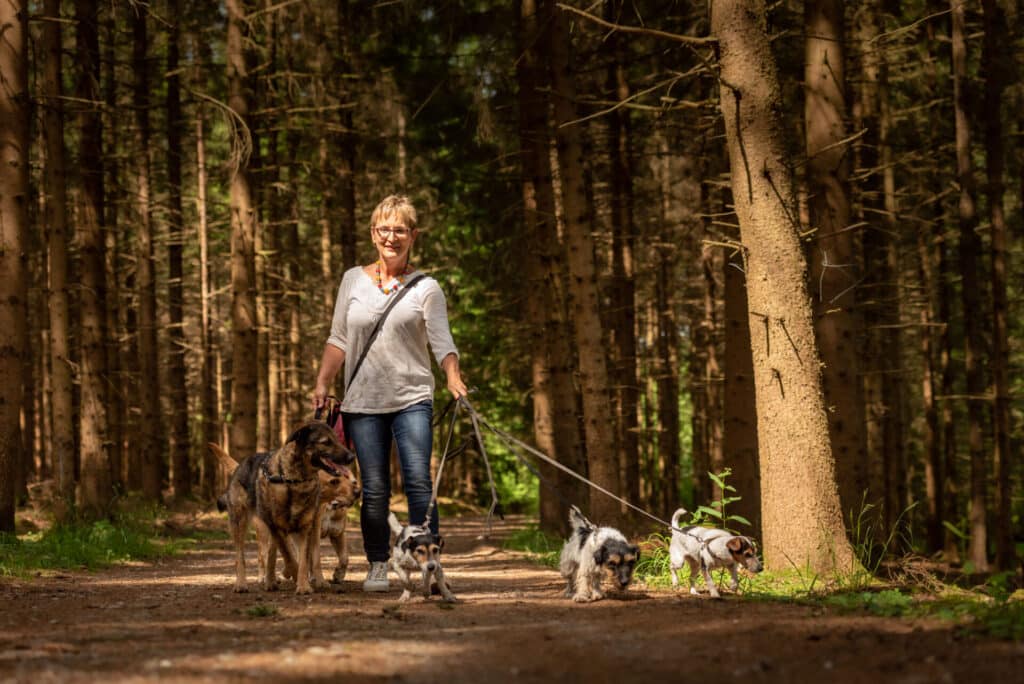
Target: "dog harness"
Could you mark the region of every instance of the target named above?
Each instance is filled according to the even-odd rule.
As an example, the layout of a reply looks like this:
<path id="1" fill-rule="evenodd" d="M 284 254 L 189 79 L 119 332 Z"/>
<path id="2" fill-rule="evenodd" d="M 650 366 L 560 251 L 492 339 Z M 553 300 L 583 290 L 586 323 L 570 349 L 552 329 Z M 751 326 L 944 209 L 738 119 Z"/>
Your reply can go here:
<path id="1" fill-rule="evenodd" d="M 311 481 L 317 478 L 316 474 L 313 477 L 301 479 L 292 479 L 286 478 L 281 474 L 273 475 L 270 473 L 266 461 L 261 466 L 261 471 L 266 477 L 269 482 L 273 484 L 299 484 Z"/>

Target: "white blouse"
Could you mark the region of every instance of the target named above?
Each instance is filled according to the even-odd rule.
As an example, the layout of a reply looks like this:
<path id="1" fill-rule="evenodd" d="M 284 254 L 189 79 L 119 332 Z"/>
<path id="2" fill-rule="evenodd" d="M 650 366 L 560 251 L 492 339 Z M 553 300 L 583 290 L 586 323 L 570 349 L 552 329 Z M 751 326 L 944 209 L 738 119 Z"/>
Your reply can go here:
<path id="1" fill-rule="evenodd" d="M 338 293 L 328 342 L 346 353 L 344 376 L 346 391 L 340 407 L 345 412 L 374 414 L 395 412 L 422 401 L 432 399 L 435 385 L 427 344 L 439 364 L 450 353 L 458 354 L 449 327 L 445 297 L 436 280 L 428 276 L 421 279 L 391 311 L 353 381 L 351 373 L 380 315 L 402 288 L 385 295 L 359 265 L 345 272 Z M 421 274 L 417 269 L 405 277 L 406 283 Z M 396 283 L 393 279 L 383 287 L 388 290 Z"/>

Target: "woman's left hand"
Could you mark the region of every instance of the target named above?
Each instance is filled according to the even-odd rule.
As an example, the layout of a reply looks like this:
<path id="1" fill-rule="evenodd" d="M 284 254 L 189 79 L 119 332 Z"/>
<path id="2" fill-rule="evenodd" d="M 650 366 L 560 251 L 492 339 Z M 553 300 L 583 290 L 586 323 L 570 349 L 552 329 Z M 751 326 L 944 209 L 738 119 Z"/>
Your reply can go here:
<path id="1" fill-rule="evenodd" d="M 441 365 L 446 374 L 447 380 L 447 388 L 453 395 L 456 400 L 468 395 L 468 390 L 462 378 L 460 369 L 458 356 L 452 352 L 443 359 Z"/>

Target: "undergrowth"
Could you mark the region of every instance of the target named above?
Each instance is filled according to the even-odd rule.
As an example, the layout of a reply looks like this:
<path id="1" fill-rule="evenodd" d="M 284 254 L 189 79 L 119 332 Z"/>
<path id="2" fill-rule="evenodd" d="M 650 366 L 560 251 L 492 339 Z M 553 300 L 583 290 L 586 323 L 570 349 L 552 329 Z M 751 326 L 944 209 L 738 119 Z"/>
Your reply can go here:
<path id="1" fill-rule="evenodd" d="M 40 572 L 79 569 L 95 570 L 121 562 L 152 559 L 172 555 L 192 541 L 187 539 L 169 539 L 162 536 L 157 527 L 158 510 L 151 509 L 117 514 L 110 520 L 76 521 L 54 525 L 43 531 L 33 531 L 21 535 L 0 534 L 0 576 L 26 577 Z"/>
<path id="2" fill-rule="evenodd" d="M 828 578 L 794 568 L 781 572 L 766 571 L 753 576 L 741 570 L 739 577 L 739 600 L 805 605 L 845 614 L 864 614 L 894 618 L 934 618 L 954 622 L 959 633 L 965 636 L 985 636 L 1009 640 L 1024 640 L 1024 589 L 1011 593 L 1010 577 L 1005 574 L 992 575 L 984 585 L 967 589 L 943 582 L 934 577 L 927 581 L 884 582 L 862 571 L 855 580 L 843 575 Z M 671 590 L 669 546 L 670 538 L 667 534 L 652 534 L 640 542 L 641 556 L 634 573 L 635 586 L 642 589 Z M 541 532 L 535 525 L 517 532 L 506 541 L 505 547 L 529 553 L 534 561 L 557 569 L 559 552 L 563 541 Z M 723 570 L 712 573 L 724 595 L 728 596 L 729 572 Z M 678 573 L 680 595 L 688 591 L 689 569 L 685 565 Z M 703 579 L 698 577 L 695 585 L 706 597 L 707 591 Z"/>

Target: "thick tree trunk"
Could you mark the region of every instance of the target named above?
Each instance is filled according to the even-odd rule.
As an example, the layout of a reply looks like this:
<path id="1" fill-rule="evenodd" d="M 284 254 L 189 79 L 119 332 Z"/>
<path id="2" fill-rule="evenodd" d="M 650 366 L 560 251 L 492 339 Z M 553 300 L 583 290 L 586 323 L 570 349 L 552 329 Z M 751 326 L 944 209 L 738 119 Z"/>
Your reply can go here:
<path id="1" fill-rule="evenodd" d="M 185 123 L 182 114 L 180 87 L 179 56 L 181 27 L 180 0 L 169 0 L 168 7 L 167 84 L 166 107 L 168 207 L 168 312 L 169 318 L 168 391 L 171 409 L 170 448 L 172 463 L 172 483 L 175 499 L 181 499 L 190 495 L 192 490 L 192 471 L 188 419 L 188 401 L 185 359 L 183 264 L 184 226 L 182 200 L 182 162 L 183 152 L 181 131 Z"/>
<path id="2" fill-rule="evenodd" d="M 985 400 L 984 355 L 981 327 L 981 296 L 977 262 L 982 250 L 981 242 L 976 230 L 978 220 L 975 202 L 975 183 L 971 153 L 969 76 L 967 68 L 967 51 L 965 31 L 965 12 L 962 0 L 951 0 L 952 31 L 952 56 L 957 168 L 957 179 L 960 187 L 959 206 L 959 264 L 964 322 L 964 358 L 968 400 L 968 442 L 970 457 L 970 505 L 968 516 L 970 532 L 969 559 L 978 573 L 988 570 L 986 505 L 987 491 L 987 463 L 984 450 L 984 433 L 986 422 Z"/>
<path id="3" fill-rule="evenodd" d="M 62 54 L 60 0 L 46 0 L 43 10 L 47 19 L 42 26 L 42 48 L 46 58 L 43 62 L 42 94 L 43 98 L 43 130 L 45 141 L 44 191 L 45 195 L 44 221 L 48 237 L 49 265 L 49 308 L 50 316 L 53 434 L 54 453 L 56 458 L 57 491 L 65 508 L 56 512 L 58 518 L 69 513 L 75 502 L 76 474 L 76 448 L 74 434 L 72 361 L 70 357 L 70 330 L 68 280 L 69 272 L 66 197 L 66 168 L 63 133 Z"/>
<path id="4" fill-rule="evenodd" d="M 136 237 L 136 276 L 135 289 L 138 305 L 139 405 L 141 409 L 141 422 L 138 426 L 138 466 L 140 470 L 142 491 L 148 499 L 160 501 L 166 470 L 164 463 L 163 417 L 161 412 L 158 364 L 159 360 L 157 336 L 156 289 L 153 238 L 153 205 L 151 199 L 151 186 L 149 97 L 151 92 L 147 53 L 148 49 L 147 6 L 140 4 L 132 14 L 134 87 L 133 100 L 136 130 L 136 192 L 135 203 L 137 214 Z"/>
<path id="5" fill-rule="evenodd" d="M 718 0 L 712 5 L 711 28 L 719 42 L 721 73 L 721 103 L 730 155 L 733 196 L 746 255 L 749 310 L 758 416 L 765 560 L 768 568 L 808 567 L 820 572 L 852 570 L 857 565 L 843 526 L 820 378 L 820 367 L 806 282 L 808 266 L 803 256 L 792 193 L 792 179 L 781 134 L 785 129 L 779 117 L 782 107 L 777 72 L 766 32 L 764 3 L 750 0 Z"/>
<path id="6" fill-rule="evenodd" d="M 1001 110 L 1006 74 L 1010 70 L 1003 56 L 1007 54 L 1006 15 L 994 0 L 983 0 L 985 42 L 983 52 L 983 66 L 985 75 L 984 118 L 987 181 L 986 190 L 991 228 L 991 236 L 993 317 L 991 367 L 994 390 L 994 445 L 993 459 L 997 474 L 997 509 L 995 526 L 997 565 L 1002 570 L 1012 570 L 1016 568 L 1011 513 L 1012 493 L 1011 478 L 1009 371 L 1007 268 L 1007 245 L 1008 227 L 1003 205 L 1004 187 L 1004 143 Z"/>
<path id="7" fill-rule="evenodd" d="M 353 37 L 359 35 L 350 6 L 349 0 L 337 0 L 337 30 L 335 35 L 340 42 L 340 50 L 336 50 L 335 81 L 339 89 L 338 96 L 341 101 L 340 120 L 341 131 L 338 135 L 338 157 L 335 171 L 338 197 L 339 221 L 338 231 L 343 271 L 357 265 L 357 237 L 359 232 L 356 217 L 356 194 L 355 183 L 357 138 L 354 127 L 353 107 L 355 100 L 351 76 L 356 72 L 353 67 L 354 59 Z"/>
<path id="8" fill-rule="evenodd" d="M 28 61 L 28 4 L 19 0 L 0 4 L 0 24 L 3 28 L 3 39 L 0 43 L 0 80 L 5 85 L 0 90 L 0 242 L 4 247 L 0 251 L 0 330 L 5 331 L 0 347 L 0 376 L 5 379 L 0 390 L 0 532 L 13 533 L 15 529 L 15 468 L 23 453 L 19 414 L 23 403 L 22 366 L 29 360 L 26 333 L 27 324 L 27 292 L 26 245 L 29 193 L 29 101 L 27 67 Z"/>
<path id="9" fill-rule="evenodd" d="M 81 326 L 79 379 L 80 397 L 79 439 L 81 455 L 79 505 L 88 516 L 99 516 L 108 512 L 114 493 L 107 430 L 108 383 L 107 354 L 105 240 L 101 223 L 104 215 L 104 169 L 102 153 L 102 125 L 100 99 L 100 61 L 98 27 L 98 7 L 95 0 L 76 0 L 78 82 L 77 95 L 80 101 L 79 122 L 79 161 L 82 187 L 79 195 L 77 227 L 81 269 L 79 304 Z"/>
<path id="10" fill-rule="evenodd" d="M 812 293 L 815 315 L 815 329 L 823 363 L 822 380 L 842 510 L 845 516 L 858 512 L 865 483 L 861 467 L 864 461 L 863 404 L 859 386 L 858 352 L 863 338 L 863 321 L 857 308 L 855 295 L 860 273 L 856 232 L 847 229 L 850 222 L 850 207 L 848 177 L 848 145 L 842 142 L 846 136 L 845 67 L 842 0 L 805 3 L 805 129 L 806 133 L 808 202 L 811 227 L 815 231 L 815 240 L 810 249 Z"/>
<path id="11" fill-rule="evenodd" d="M 567 12 L 554 9 L 550 42 L 552 90 L 555 115 L 559 170 L 561 179 L 572 323 L 579 357 L 579 379 L 582 395 L 586 451 L 590 480 L 615 494 L 621 491 L 610 402 L 607 364 L 599 310 L 598 291 L 592 238 L 592 216 L 584 186 L 583 134 L 579 124 L 565 125 L 577 119 L 575 108 L 576 94 L 568 49 L 570 41 Z M 616 524 L 620 516 L 620 504 L 609 497 L 598 495 L 592 497 L 590 511 L 594 519 L 604 524 Z"/>
<path id="12" fill-rule="evenodd" d="M 247 127 L 239 131 L 239 137 L 234 141 L 237 165 L 230 178 L 232 320 L 232 360 L 230 452 L 238 457 L 245 457 L 255 451 L 257 430 L 257 333 L 255 285 L 255 214 L 249 177 L 247 147 L 251 140 Z M 246 81 L 248 76 L 244 44 L 246 17 L 245 0 L 228 0 L 227 42 L 226 51 L 228 87 L 228 104 L 238 119 L 247 125 L 249 108 Z"/>

